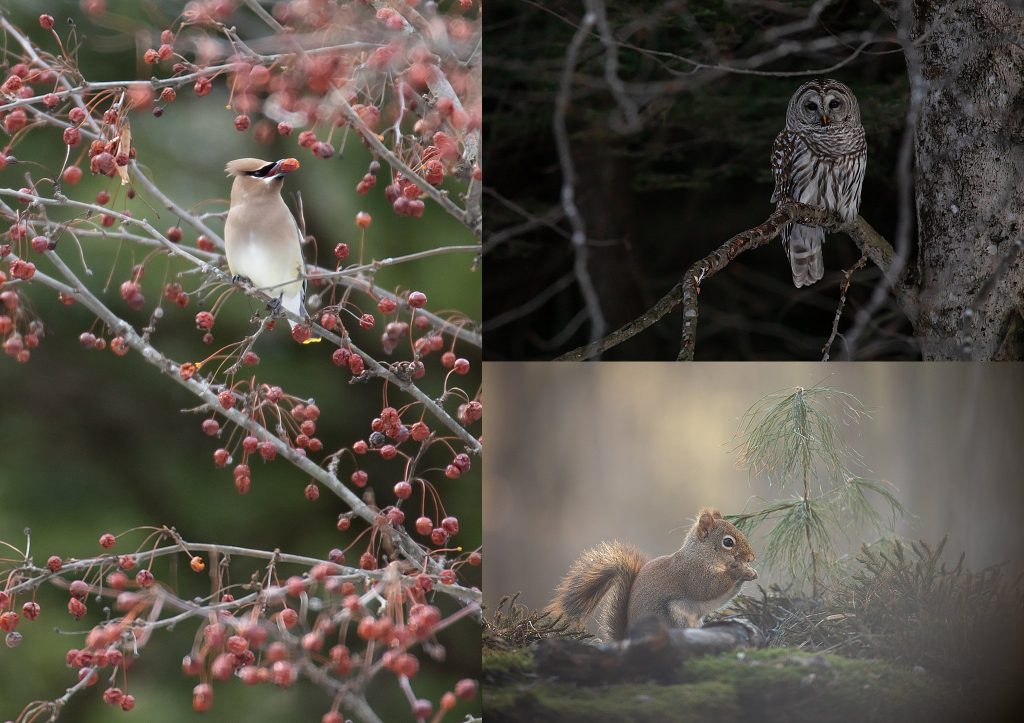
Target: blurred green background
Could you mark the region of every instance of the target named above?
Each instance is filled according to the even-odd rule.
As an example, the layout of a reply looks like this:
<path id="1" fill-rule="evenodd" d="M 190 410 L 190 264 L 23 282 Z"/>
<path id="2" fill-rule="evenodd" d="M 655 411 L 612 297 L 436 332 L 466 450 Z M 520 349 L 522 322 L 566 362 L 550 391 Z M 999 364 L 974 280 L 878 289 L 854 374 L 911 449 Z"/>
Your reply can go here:
<path id="1" fill-rule="evenodd" d="M 120 359 L 108 351 L 83 351 L 76 339 L 94 320 L 81 306 L 61 307 L 52 292 L 37 285 L 22 290 L 24 301 L 46 324 L 45 338 L 26 366 L 0 357 L 0 538 L 23 547 L 22 528 L 32 528 L 32 557 L 41 565 L 49 554 L 84 557 L 99 553 L 98 535 L 142 525 L 174 525 L 187 540 L 249 546 L 324 558 L 332 547 L 344 547 L 362 525 L 343 535 L 333 524 L 344 507 L 326 491 L 313 503 L 302 496 L 307 480 L 284 461 L 253 465 L 252 491 L 242 498 L 234 489 L 230 469 L 214 469 L 211 455 L 223 442 L 203 436 L 200 417 L 180 412 L 197 401 L 133 353 Z M 332 248 L 341 240 L 359 248 L 354 213 L 364 209 L 375 219 L 366 236 L 367 258 L 384 258 L 441 246 L 473 243 L 471 234 L 428 201 L 423 219 L 396 218 L 383 196 L 387 167 L 368 196 L 357 196 L 353 190 L 371 159 L 352 133 L 341 157 L 321 161 L 296 145 L 297 133 L 265 147 L 234 129 L 223 80 L 209 97 L 197 98 L 185 87 L 160 119 L 141 111 L 130 116 L 139 162 L 163 190 L 184 208 L 211 199 L 201 210 L 225 210 L 230 185 L 222 170 L 226 160 L 247 155 L 300 158 L 302 169 L 286 181 L 285 195 L 302 192 L 308 231 L 317 238 L 320 264 L 333 265 Z M 385 397 L 380 382 L 348 386 L 349 374 L 331 365 L 329 345 L 299 346 L 279 327 L 255 347 L 263 362 L 245 371 L 298 397 L 314 397 L 322 411 L 317 430 L 327 453 L 366 437 Z M 145 79 L 153 73 L 139 58 L 184 6 L 175 2 L 109 2 L 116 17 L 97 24 L 84 18 L 76 2 L 0 2 L 4 14 L 49 50 L 56 46 L 35 20 L 41 11 L 54 15 L 63 38 L 73 17 L 82 45 L 79 64 L 88 80 Z M 63 663 L 65 649 L 82 645 L 82 633 L 102 618 L 101 605 L 91 601 L 88 617 L 76 625 L 65 611 L 66 594 L 49 586 L 40 591 L 41 618 L 18 625 L 25 638 L 20 648 L 0 650 L 0 719 L 14 718 L 28 700 L 57 698 L 77 678 Z M 190 707 L 194 679 L 181 675 L 180 660 L 190 649 L 196 623 L 156 634 L 129 674 L 128 691 L 137 696 L 136 718 L 155 722 L 199 719 Z M 474 320 L 480 318 L 480 279 L 469 255 L 446 255 L 382 270 L 376 280 L 384 289 L 422 289 L 432 311 L 458 310 Z M 286 692 L 265 685 L 249 689 L 234 681 L 216 685 L 212 720 L 318 720 L 331 704 L 327 694 L 302 681 Z M 116 291 L 141 253 L 114 240 L 87 239 L 84 248 L 93 276 L 88 281 L 101 298 L 137 328 L 144 326 L 166 280 L 183 267 L 160 258 L 149 261 L 143 287 L 148 305 L 140 312 L 130 312 Z M 192 318 L 200 308 L 195 295 L 185 311 L 167 304 L 153 343 L 177 361 L 196 360 L 247 333 L 255 303 L 236 295 L 218 315 L 213 349 L 202 344 Z M 459 678 L 479 675 L 479 627 L 465 620 L 440 636 L 448 659 L 434 664 L 420 653 L 422 670 L 413 683 L 417 694 L 435 700 Z M 460 518 L 461 532 L 455 541 L 470 550 L 480 545 L 480 464 L 456 481 L 438 473 L 451 458 L 435 446 L 420 468 L 431 469 L 447 510 Z M 57 128 L 38 128 L 12 151 L 21 162 L 0 171 L 1 186 L 21 188 L 28 172 L 36 179 L 59 171 L 64 149 Z M 63 188 L 72 199 L 90 200 L 103 188 L 115 196 L 111 206 L 147 218 L 161 230 L 178 221 L 142 192 L 127 204 L 117 181 L 86 176 L 80 184 Z M 371 687 L 370 701 L 383 720 L 411 720 L 408 707 L 391 674 L 385 674 Z M 363 459 L 380 505 L 393 503 L 392 485 L 402 476 L 402 463 Z M 60 720 L 107 721 L 113 714 L 94 689 L 73 697 Z M 159 580 L 172 581 L 185 596 L 209 593 L 209 579 L 162 563 L 155 568 Z M 454 350 L 474 362 L 471 374 L 454 381 L 472 397 L 480 386 L 479 351 L 459 343 Z M 243 38 L 264 37 L 267 30 L 248 10 L 238 10 L 232 20 Z M 355 343 L 380 357 L 381 319 L 370 333 L 349 322 Z M 440 395 L 445 372 L 432 354 L 421 387 L 433 397 Z M 241 559 L 232 566 L 233 581 L 244 581 L 257 566 Z M 76 272 L 82 271 L 71 242 L 59 249 Z M 410 400 L 393 388 L 386 397 L 396 407 Z M 115 552 L 132 551 L 138 535 L 118 543 Z M 362 294 L 352 299 L 374 313 L 376 305 Z M 179 280 L 192 292 L 200 280 L 192 274 Z M 479 586 L 479 569 L 473 569 L 463 582 Z M 454 713 L 460 717 L 478 705 L 461 703 Z M 196 233 L 185 227 L 185 246 L 194 245 Z M 409 358 L 409 347 L 402 345 L 394 359 Z M 44 273 L 54 271 L 47 262 L 33 259 Z M 346 479 L 352 463 L 345 461 L 340 470 Z M 207 221 L 219 233 L 223 221 Z"/>

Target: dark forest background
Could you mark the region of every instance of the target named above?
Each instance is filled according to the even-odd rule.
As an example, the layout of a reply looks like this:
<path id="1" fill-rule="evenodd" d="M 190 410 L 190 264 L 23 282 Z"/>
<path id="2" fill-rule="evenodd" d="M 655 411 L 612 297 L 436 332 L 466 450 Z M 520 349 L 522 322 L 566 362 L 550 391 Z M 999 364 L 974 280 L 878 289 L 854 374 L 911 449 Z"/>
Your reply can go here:
<path id="1" fill-rule="evenodd" d="M 689 266 L 735 234 L 763 222 L 773 208 L 769 155 L 773 138 L 783 127 L 788 99 L 800 84 L 813 77 L 833 77 L 850 85 L 859 99 L 869 149 L 861 215 L 891 241 L 897 218 L 895 166 L 909 98 L 906 63 L 890 21 L 874 3 L 858 0 L 783 3 L 754 1 L 610 3 L 608 20 L 619 43 L 619 73 L 641 97 L 641 128 L 628 132 L 604 78 L 605 50 L 596 38 L 582 45 L 567 118 L 578 179 L 577 202 L 586 221 L 591 269 L 610 331 L 641 314 L 676 283 Z M 574 318 L 582 307 L 579 290 L 571 281 L 573 253 L 558 205 L 562 176 L 552 129 L 552 108 L 568 46 L 585 10 L 580 1 L 505 0 L 489 7 L 485 66 L 486 246 L 484 311 L 487 355 L 493 359 L 550 358 L 589 341 L 587 325 Z M 725 271 L 702 285 L 696 359 L 818 359 L 831 329 L 844 271 L 855 264 L 861 253 L 847 236 L 832 234 L 825 240 L 825 279 L 810 287 L 794 289 L 780 240 L 738 257 Z M 858 349 L 859 359 L 916 359 L 920 354 L 905 316 L 891 301 L 876 315 Z M 607 354 L 606 359 L 672 359 L 677 352 L 681 318 L 678 311 Z M 849 324 L 882 276 L 870 263 L 855 274 L 840 329 Z M 729 72 L 684 63 L 679 56 L 753 71 Z M 811 75 L 785 75 L 838 65 L 842 67 Z"/>

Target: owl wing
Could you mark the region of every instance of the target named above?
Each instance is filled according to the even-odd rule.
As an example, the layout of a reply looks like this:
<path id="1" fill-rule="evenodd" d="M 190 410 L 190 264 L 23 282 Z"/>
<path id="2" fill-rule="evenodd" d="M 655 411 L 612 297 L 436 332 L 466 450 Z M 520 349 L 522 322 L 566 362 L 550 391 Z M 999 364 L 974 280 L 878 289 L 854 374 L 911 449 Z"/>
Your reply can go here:
<path id="1" fill-rule="evenodd" d="M 785 130 L 778 134 L 773 144 L 771 158 L 771 165 L 775 182 L 775 188 L 770 201 L 777 203 L 785 199 L 795 199 L 795 175 L 793 171 L 793 163 L 798 151 L 797 145 L 801 141 L 797 134 Z"/>

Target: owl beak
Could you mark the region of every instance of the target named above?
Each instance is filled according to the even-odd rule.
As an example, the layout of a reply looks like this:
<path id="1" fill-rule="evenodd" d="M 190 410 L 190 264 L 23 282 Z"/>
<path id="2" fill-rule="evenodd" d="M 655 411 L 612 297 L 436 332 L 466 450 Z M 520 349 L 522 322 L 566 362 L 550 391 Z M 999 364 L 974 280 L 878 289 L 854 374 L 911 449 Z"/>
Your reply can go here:
<path id="1" fill-rule="evenodd" d="M 828 126 L 830 121 L 828 115 L 826 114 L 827 115 L 822 115 L 822 123 L 824 126 Z"/>

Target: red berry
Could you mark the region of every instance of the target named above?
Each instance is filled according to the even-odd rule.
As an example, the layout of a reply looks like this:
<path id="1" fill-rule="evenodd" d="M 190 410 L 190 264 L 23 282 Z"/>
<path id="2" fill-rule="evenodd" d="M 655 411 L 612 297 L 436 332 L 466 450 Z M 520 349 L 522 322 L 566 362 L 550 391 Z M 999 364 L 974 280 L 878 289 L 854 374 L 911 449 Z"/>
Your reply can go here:
<path id="1" fill-rule="evenodd" d="M 392 299 L 388 297 L 382 297 L 378 303 L 378 308 L 382 313 L 387 314 L 394 312 L 397 307 L 397 303 Z"/>
<path id="2" fill-rule="evenodd" d="M 414 717 L 418 719 L 425 719 L 430 717 L 433 712 L 433 706 L 431 702 L 425 699 L 419 699 L 412 705 L 412 712 Z"/>
<path id="3" fill-rule="evenodd" d="M 462 679 L 457 682 L 454 690 L 456 697 L 462 700 L 471 700 L 476 697 L 477 689 L 477 682 L 471 679 Z"/>
<path id="4" fill-rule="evenodd" d="M 19 620 L 19 615 L 12 611 L 8 611 L 0 614 L 0 630 L 7 632 L 13 631 Z"/>
<path id="5" fill-rule="evenodd" d="M 50 15 L 46 14 L 39 15 L 39 23 L 41 27 L 45 30 L 52 30 L 54 26 L 55 22 L 54 18 Z"/>
<path id="6" fill-rule="evenodd" d="M 425 294 L 419 291 L 414 291 L 409 294 L 408 303 L 413 308 L 423 308 L 427 302 L 427 298 Z"/>
<path id="7" fill-rule="evenodd" d="M 203 330 L 210 330 L 214 326 L 215 320 L 212 314 L 208 311 L 202 311 L 196 314 L 195 321 L 197 328 Z"/>
<path id="8" fill-rule="evenodd" d="M 218 434 L 220 430 L 220 426 L 218 421 L 214 419 L 207 419 L 202 422 L 201 428 L 204 434 L 208 436 L 214 436 Z"/>
<path id="9" fill-rule="evenodd" d="M 250 119 L 247 115 L 241 114 L 235 117 L 234 122 L 234 126 L 238 131 L 243 132 L 249 128 L 250 124 Z"/>
<path id="10" fill-rule="evenodd" d="M 345 243 L 338 243 L 334 249 L 334 253 L 335 257 L 339 260 L 343 260 L 349 256 L 349 246 Z"/>
<path id="11" fill-rule="evenodd" d="M 333 156 L 335 152 L 333 145 L 327 142 L 319 141 L 312 146 L 312 151 L 315 156 L 325 159 L 327 159 Z"/>
<path id="12" fill-rule="evenodd" d="M 450 535 L 456 535 L 459 531 L 459 523 L 457 518 L 453 516 L 448 516 L 443 519 L 440 526 Z"/>
<path id="13" fill-rule="evenodd" d="M 64 171 L 62 175 L 63 180 L 70 185 L 75 185 L 82 179 L 82 170 L 77 166 L 68 166 Z"/>
<path id="14" fill-rule="evenodd" d="M 52 572 L 57 573 L 61 568 L 63 563 L 61 557 L 54 555 L 48 558 L 47 563 L 47 568 Z"/>
<path id="15" fill-rule="evenodd" d="M 183 233 L 181 228 L 177 226 L 168 229 L 166 235 L 169 240 L 174 243 L 180 243 L 183 237 Z"/>
<path id="16" fill-rule="evenodd" d="M 401 500 L 408 499 L 412 493 L 412 485 L 407 481 L 402 480 L 394 485 L 394 492 L 396 497 Z"/>
<path id="17" fill-rule="evenodd" d="M 79 620 L 86 614 L 87 610 L 86 606 L 79 598 L 71 598 L 68 603 L 67 608 L 69 613 L 75 620 Z"/>
<path id="18" fill-rule="evenodd" d="M 262 458 L 267 461 L 271 461 L 276 458 L 277 452 L 276 446 L 270 441 L 266 441 L 259 444 L 259 453 Z"/>
<path id="19" fill-rule="evenodd" d="M 415 530 L 421 535 L 426 536 L 430 534 L 433 528 L 433 521 L 428 517 L 423 516 L 418 518 L 415 523 Z"/>
<path id="20" fill-rule="evenodd" d="M 211 685 L 206 683 L 202 683 L 194 687 L 193 692 L 193 697 L 192 706 L 195 711 L 200 712 L 206 712 L 212 707 L 213 699 L 213 689 Z"/>
<path id="21" fill-rule="evenodd" d="M 429 436 L 430 432 L 429 427 L 421 421 L 413 424 L 410 430 L 411 437 L 414 441 L 421 442 L 425 440 Z"/>
<path id="22" fill-rule="evenodd" d="M 113 534 L 109 533 L 105 533 L 99 538 L 99 542 L 100 546 L 106 549 L 110 549 L 114 546 L 116 542 L 116 538 Z"/>
<path id="23" fill-rule="evenodd" d="M 351 352 L 345 348 L 337 348 L 332 355 L 332 362 L 338 366 L 344 366 L 348 364 L 348 361 L 351 356 Z"/>
<path id="24" fill-rule="evenodd" d="M 37 619 L 41 611 L 39 604 L 33 601 L 25 602 L 22 609 L 22 614 L 26 619 L 31 620 Z"/>
<path id="25" fill-rule="evenodd" d="M 311 501 L 315 501 L 319 496 L 319 490 L 318 486 L 314 483 L 309 483 L 304 490 L 304 494 L 307 500 Z"/>
<path id="26" fill-rule="evenodd" d="M 356 225 L 363 229 L 367 228 L 372 222 L 372 217 L 368 213 L 360 211 L 356 215 Z"/>
<path id="27" fill-rule="evenodd" d="M 63 136 L 63 140 L 66 145 L 70 147 L 76 146 L 81 140 L 81 134 L 78 128 L 72 127 L 64 129 Z"/>
<path id="28" fill-rule="evenodd" d="M 278 134 L 284 136 L 288 136 L 292 134 L 293 128 L 290 124 L 282 122 L 278 124 L 277 129 Z"/>

